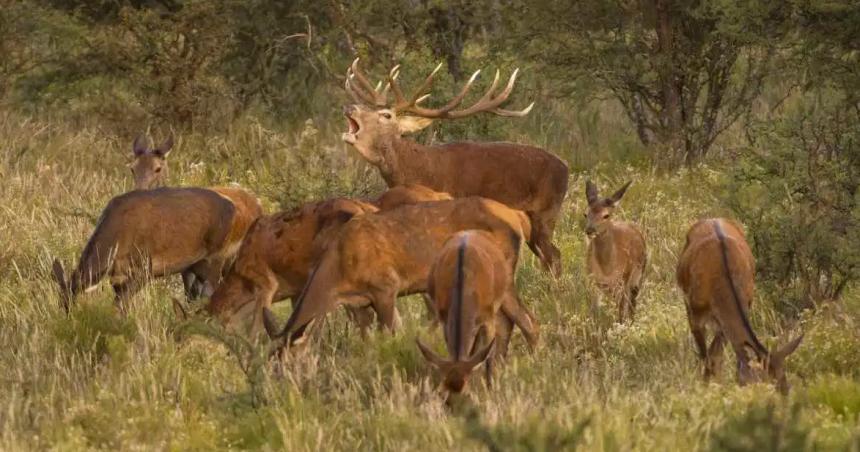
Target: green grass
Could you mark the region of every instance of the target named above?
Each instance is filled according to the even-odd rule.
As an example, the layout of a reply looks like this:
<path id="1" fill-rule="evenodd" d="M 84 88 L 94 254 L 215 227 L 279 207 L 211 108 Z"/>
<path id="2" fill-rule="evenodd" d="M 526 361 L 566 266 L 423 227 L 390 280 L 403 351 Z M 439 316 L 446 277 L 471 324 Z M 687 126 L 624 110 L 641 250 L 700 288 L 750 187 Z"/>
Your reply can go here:
<path id="1" fill-rule="evenodd" d="M 413 297 L 400 301 L 405 328 L 395 336 L 375 333 L 363 341 L 339 312 L 327 324 L 319 341 L 287 361 L 281 371 L 246 372 L 214 331 L 214 338 L 190 334 L 177 341 L 178 322 L 170 306 L 170 297 L 180 293 L 178 278 L 155 282 L 134 299 L 127 319 L 114 312 L 108 285 L 80 298 L 70 317 L 63 314 L 49 271 L 54 256 L 71 265 L 82 248 L 102 207 L 110 197 L 131 187 L 126 162 L 130 140 L 0 114 L 0 383 L 0 449 L 109 449 L 416 450 L 550 450 L 579 448 L 583 450 L 858 450 L 860 402 L 860 293 L 851 289 L 842 303 L 803 314 L 799 321 L 782 318 L 767 293 L 759 294 L 751 322 L 768 346 L 799 328 L 807 332 L 806 340 L 789 362 L 789 377 L 794 386 L 789 398 L 782 398 L 767 384 L 738 388 L 729 364 L 718 380 L 703 384 L 673 272 L 688 226 L 698 218 L 729 213 L 719 202 L 723 173 L 715 166 L 666 175 L 620 164 L 601 164 L 587 173 L 575 172 L 556 239 L 564 256 L 565 274 L 556 281 L 538 269 L 536 259 L 526 252 L 517 280 L 523 298 L 535 311 L 542 326 L 542 346 L 531 355 L 518 334 L 492 391 L 475 379 L 470 396 L 454 409 L 446 408 L 435 377 L 413 344 L 418 334 L 439 346 L 442 334 L 426 326 L 422 303 Z M 171 176 L 175 184 L 210 185 L 237 182 L 261 195 L 269 211 L 327 193 L 363 195 L 383 186 L 373 170 L 355 160 L 344 146 L 310 126 L 297 133 L 281 133 L 247 120 L 226 137 L 182 137 L 172 157 Z M 604 305 L 595 320 L 587 305 L 594 294 L 584 275 L 582 217 L 586 176 L 610 191 L 631 178 L 635 183 L 622 202 L 621 217 L 641 224 L 649 245 L 649 267 L 635 325 L 615 326 L 612 306 Z M 610 138 L 605 120 L 576 118 L 577 126 L 601 131 L 577 137 L 586 156 Z M 534 131 L 533 142 L 556 141 L 557 125 Z M 239 347 L 245 360 L 261 351 Z M 283 320 L 290 308 L 281 305 L 277 311 Z"/>

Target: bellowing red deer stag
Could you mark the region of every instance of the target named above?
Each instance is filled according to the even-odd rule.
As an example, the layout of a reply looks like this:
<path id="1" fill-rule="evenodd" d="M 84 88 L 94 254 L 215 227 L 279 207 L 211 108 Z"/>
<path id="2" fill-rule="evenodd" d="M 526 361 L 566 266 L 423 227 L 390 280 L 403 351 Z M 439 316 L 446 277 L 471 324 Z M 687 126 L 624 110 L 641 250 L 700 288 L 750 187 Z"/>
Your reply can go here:
<path id="1" fill-rule="evenodd" d="M 705 379 L 709 378 L 719 372 L 724 343 L 727 339 L 734 350 L 737 359 L 738 379 L 741 385 L 756 381 L 769 380 L 774 381 L 778 390 L 785 395 L 790 387 L 785 375 L 784 361 L 797 348 L 802 339 L 802 335 L 775 351 L 769 351 L 757 338 L 751 327 L 748 314 L 754 295 L 754 279 L 755 265 L 753 256 L 740 225 L 730 220 L 717 218 L 700 221 L 693 225 L 687 235 L 686 243 L 678 264 L 677 275 L 678 283 L 685 295 L 689 323 L 699 355 L 705 362 Z M 706 327 L 712 325 L 715 334 L 709 348 L 706 342 Z M 754 369 L 751 362 L 753 358 L 761 365 Z"/>
<path id="2" fill-rule="evenodd" d="M 309 273 L 331 239 L 337 236 L 344 224 L 356 215 L 376 212 L 378 207 L 387 211 L 399 206 L 429 201 L 451 199 L 449 195 L 433 191 L 423 186 L 394 187 L 380 196 L 372 205 L 361 201 L 338 198 L 306 204 L 298 209 L 260 218 L 249 232 L 234 264 L 222 283 L 212 296 L 207 308 L 209 314 L 219 319 L 230 329 L 252 316 L 251 333 L 257 332 L 265 319 L 262 317 L 263 309 L 280 300 L 287 298 L 295 299 L 306 284 Z M 351 309 L 350 314 L 363 327 L 372 320 L 372 314 Z"/>
<path id="3" fill-rule="evenodd" d="M 148 147 L 145 138 L 141 135 L 136 138 L 133 144 L 133 161 L 130 166 L 134 179 L 135 190 L 146 190 L 166 186 L 169 168 L 167 158 L 173 146 L 173 136 L 167 138 L 160 146 L 153 148 Z M 225 240 L 225 247 L 228 258 L 227 264 L 231 263 L 241 244 L 243 238 L 251 225 L 263 212 L 259 199 L 245 190 L 235 187 L 207 187 L 233 203 L 236 209 L 230 232 Z M 217 281 L 208 281 L 209 288 L 205 278 L 210 272 L 201 264 L 181 273 L 187 299 L 196 299 L 205 292 L 211 294 Z"/>
<path id="4" fill-rule="evenodd" d="M 498 341 L 501 349 L 506 350 L 510 335 L 511 320 L 506 316 L 505 311 L 520 315 L 525 315 L 518 307 L 519 303 L 512 271 L 504 253 L 495 242 L 492 235 L 484 231 L 466 231 L 454 235 L 444 244 L 431 269 L 428 292 L 433 300 L 435 309 L 444 327 L 444 333 L 449 359 L 443 358 L 435 353 L 418 338 L 417 345 L 427 360 L 441 372 L 444 387 L 453 395 L 463 392 L 473 369 L 485 362 L 487 383 L 491 384 L 495 356 L 500 355 L 495 348 Z M 514 322 L 530 324 L 529 318 L 519 318 Z"/>
<path id="5" fill-rule="evenodd" d="M 236 209 L 233 203 L 213 191 L 195 188 L 159 188 L 145 191 L 137 190 L 113 198 L 103 211 L 96 227 L 81 255 L 77 268 L 67 280 L 61 263 L 55 259 L 53 269 L 55 278 L 60 285 L 63 307 L 68 310 L 75 296 L 80 292 L 95 286 L 103 277 L 109 276 L 119 309 L 124 309 L 123 303 L 140 289 L 148 277 L 157 277 L 188 271 L 204 274 L 206 281 L 217 281 L 223 267 L 229 260 L 234 247 L 228 240 L 234 232 Z"/>
<path id="6" fill-rule="evenodd" d="M 590 181 L 586 181 L 586 195 L 589 206 L 585 214 L 587 222 L 585 231 L 589 238 L 586 261 L 588 274 L 603 293 L 615 301 L 618 312 L 617 322 L 623 322 L 627 319 L 632 322 L 634 318 L 637 297 L 642 285 L 647 257 L 645 240 L 639 228 L 633 223 L 613 221 L 611 216 L 631 183 L 629 182 L 608 198 L 600 198 L 597 186 Z"/>
<path id="7" fill-rule="evenodd" d="M 498 201 L 529 214 L 533 229 L 532 236 L 526 238 L 530 247 L 540 258 L 542 263 L 556 275 L 561 271 L 560 252 L 552 243 L 553 233 L 568 186 L 568 167 L 563 161 L 541 148 L 511 143 L 483 143 L 461 142 L 435 146 L 424 146 L 401 136 L 425 128 L 436 119 L 458 119 L 483 112 L 518 118 L 527 114 L 531 106 L 517 112 L 501 108 L 513 90 L 517 72 L 513 74 L 504 90 L 496 95 L 499 78 L 498 72 L 490 88 L 475 104 L 467 108 L 455 110 L 466 96 L 479 72 L 474 74 L 456 97 L 440 108 L 426 108 L 418 105 L 430 96 L 424 93 L 430 86 L 439 67 L 429 75 L 413 96 L 407 99 L 398 83 L 399 67 L 392 68 L 384 88 L 374 88 L 359 68 L 356 59 L 346 75 L 346 90 L 359 104 L 343 107 L 349 128 L 342 139 L 353 146 L 369 162 L 377 167 L 389 187 L 412 183 L 424 185 L 435 190 L 449 193 L 455 197 L 480 196 Z M 394 94 L 394 104 L 388 103 L 388 90 Z"/>
<path id="8" fill-rule="evenodd" d="M 394 331 L 397 323 L 395 304 L 396 296 L 426 292 L 430 269 L 439 251 L 450 236 L 460 231 L 473 229 L 487 231 L 505 252 L 506 263 L 512 272 L 516 265 L 520 242 L 530 232 L 530 222 L 525 214 L 488 199 L 473 197 L 403 206 L 390 211 L 356 217 L 345 225 L 336 239 L 329 243 L 319 262 L 313 270 L 291 316 L 280 333 L 269 328 L 270 336 L 284 338 L 284 347 L 301 340 L 307 326 L 342 304 L 373 307 L 380 325 Z M 510 309 L 518 309 L 521 313 L 507 313 L 511 319 L 529 319 L 518 326 L 526 335 L 527 340 L 533 345 L 537 339 L 536 323 L 524 306 L 518 303 Z"/>

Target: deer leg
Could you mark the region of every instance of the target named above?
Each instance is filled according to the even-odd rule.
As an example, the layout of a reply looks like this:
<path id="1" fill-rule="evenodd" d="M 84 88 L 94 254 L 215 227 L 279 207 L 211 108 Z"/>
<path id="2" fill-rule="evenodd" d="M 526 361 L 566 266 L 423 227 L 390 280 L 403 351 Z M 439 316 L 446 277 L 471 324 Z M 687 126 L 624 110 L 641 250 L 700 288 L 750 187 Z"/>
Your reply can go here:
<path id="1" fill-rule="evenodd" d="M 512 334 L 514 325 L 511 319 L 502 312 L 499 312 L 496 317 L 496 336 L 495 355 L 501 357 L 506 357 L 508 351 L 510 339 Z"/>
<path id="2" fill-rule="evenodd" d="M 349 317 L 356 325 L 359 329 L 360 334 L 362 338 L 366 338 L 370 327 L 374 320 L 374 313 L 372 305 L 362 306 L 357 306 L 345 305 L 346 310 Z"/>
<path id="3" fill-rule="evenodd" d="M 140 291 L 143 286 L 143 278 L 138 276 L 133 276 L 119 282 L 112 282 L 112 287 L 115 293 L 115 304 L 120 313 L 125 317 L 127 314 L 127 306 L 128 300 L 132 298 L 136 293 Z"/>
<path id="4" fill-rule="evenodd" d="M 522 332 L 531 350 L 534 351 L 537 346 L 539 338 L 539 326 L 519 299 L 515 293 L 509 291 L 504 297 L 502 301 L 502 311 Z"/>
<path id="5" fill-rule="evenodd" d="M 698 318 L 693 316 L 689 316 L 689 320 L 691 331 L 699 358 L 703 360 L 707 359 L 707 346 L 705 334 L 706 334 L 704 323 Z"/>
<path id="6" fill-rule="evenodd" d="M 706 380 L 719 374 L 721 367 L 723 355 L 723 350 L 725 342 L 724 332 L 720 331 L 715 335 L 707 352 L 707 356 L 705 366 L 705 376 Z"/>
<path id="7" fill-rule="evenodd" d="M 400 321 L 395 304 L 396 298 L 396 292 L 380 290 L 374 292 L 371 297 L 371 304 L 373 309 L 376 313 L 380 329 L 386 328 L 393 334 L 399 327 Z"/>
<path id="8" fill-rule="evenodd" d="M 432 298 L 428 294 L 424 293 L 420 295 L 427 309 L 428 319 L 433 327 L 437 327 L 440 323 L 438 314 L 436 310 L 435 304 Z"/>

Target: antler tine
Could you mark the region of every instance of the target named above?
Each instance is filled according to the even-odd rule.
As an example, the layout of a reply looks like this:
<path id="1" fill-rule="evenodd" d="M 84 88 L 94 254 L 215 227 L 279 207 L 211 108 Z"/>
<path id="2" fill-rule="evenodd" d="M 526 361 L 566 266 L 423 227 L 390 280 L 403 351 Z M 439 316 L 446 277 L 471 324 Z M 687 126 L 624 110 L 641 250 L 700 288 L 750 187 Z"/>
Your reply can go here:
<path id="1" fill-rule="evenodd" d="M 517 67 L 512 74 L 504 90 L 498 96 L 492 97 L 496 86 L 496 81 L 482 98 L 472 106 L 463 110 L 448 113 L 448 118 L 460 118 L 472 115 L 476 113 L 485 111 L 504 116 L 515 116 L 528 114 L 532 106 L 520 111 L 510 111 L 497 108 L 506 101 L 511 93 L 515 84 L 519 69 Z"/>
<path id="2" fill-rule="evenodd" d="M 366 76 L 360 69 L 359 64 L 360 58 L 356 58 L 348 71 L 348 79 L 354 77 L 358 82 L 360 86 L 354 88 L 359 95 L 367 102 L 371 105 L 379 107 L 387 105 L 387 91 L 380 92 L 379 90 L 380 84 L 375 88 Z"/>
<path id="3" fill-rule="evenodd" d="M 426 98 L 426 96 L 429 96 L 429 93 L 423 94 L 432 84 L 437 73 L 442 67 L 444 63 L 440 62 L 428 76 L 415 92 L 412 103 L 417 104 L 419 98 Z"/>
<path id="4" fill-rule="evenodd" d="M 500 108 L 496 108 L 490 111 L 493 113 L 500 116 L 513 117 L 523 117 L 527 115 L 531 111 L 535 104 L 533 101 L 529 106 L 521 110 L 508 110 Z"/>
<path id="5" fill-rule="evenodd" d="M 354 86 L 350 81 L 354 76 L 348 71 L 348 75 L 345 82 L 345 89 L 356 102 L 367 105 L 375 105 L 375 99 L 371 96 L 359 88 Z"/>
<path id="6" fill-rule="evenodd" d="M 399 74 L 399 69 L 400 65 L 396 65 L 389 73 L 388 80 L 395 97 L 395 102 L 394 109 L 403 109 L 407 108 L 412 104 L 406 100 L 404 94 L 397 81 Z"/>

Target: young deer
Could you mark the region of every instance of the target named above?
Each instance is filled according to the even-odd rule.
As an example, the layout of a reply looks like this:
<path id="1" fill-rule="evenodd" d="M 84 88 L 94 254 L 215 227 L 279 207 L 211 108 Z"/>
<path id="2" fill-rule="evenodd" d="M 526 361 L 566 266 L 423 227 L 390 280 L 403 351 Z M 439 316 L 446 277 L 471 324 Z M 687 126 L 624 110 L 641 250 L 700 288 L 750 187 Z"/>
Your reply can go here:
<path id="1" fill-rule="evenodd" d="M 56 259 L 53 266 L 54 276 L 60 286 L 63 306 L 67 311 L 76 295 L 95 286 L 103 277 L 108 276 L 115 292 L 117 305 L 123 310 L 123 303 L 141 288 L 147 277 L 158 277 L 189 271 L 203 275 L 205 281 L 217 281 L 223 267 L 230 259 L 232 250 L 229 242 L 235 222 L 236 208 L 231 202 L 213 191 L 194 188 L 159 188 L 145 191 L 136 190 L 113 198 L 103 211 L 96 227 L 81 255 L 77 268 L 67 280 L 62 264 Z"/>
<path id="2" fill-rule="evenodd" d="M 375 311 L 379 324 L 393 331 L 397 323 L 395 301 L 398 296 L 426 292 L 431 267 L 439 251 L 450 236 L 460 231 L 473 229 L 487 231 L 500 248 L 506 251 L 506 264 L 512 273 L 517 263 L 519 246 L 523 237 L 529 235 L 530 223 L 525 214 L 488 199 L 473 197 L 403 206 L 386 212 L 356 217 L 345 225 L 335 239 L 329 243 L 313 271 L 286 325 L 280 332 L 267 328 L 272 338 L 283 338 L 285 347 L 297 342 L 303 337 L 306 328 L 315 320 L 321 318 L 341 304 L 363 307 L 369 306 Z M 527 340 L 533 345 L 537 339 L 536 325 L 532 315 L 520 304 L 507 300 L 503 308 L 510 319 L 528 319 L 517 326 L 526 333 Z"/>
<path id="3" fill-rule="evenodd" d="M 484 231 L 466 231 L 455 234 L 443 246 L 431 269 L 428 292 L 435 303 L 435 309 L 444 327 L 444 333 L 449 359 L 445 359 L 435 353 L 418 338 L 417 345 L 424 356 L 442 375 L 445 389 L 451 394 L 458 394 L 464 391 L 472 371 L 481 363 L 485 363 L 487 384 L 491 386 L 496 341 L 499 336 L 502 349 L 506 349 L 510 334 L 509 327 L 510 321 L 502 309 L 502 304 L 519 305 L 512 272 L 504 253 L 495 242 L 493 236 Z M 500 332 L 497 337 L 497 324 L 501 324 Z M 526 318 L 516 322 L 529 322 Z"/>
<path id="4" fill-rule="evenodd" d="M 588 273 L 594 282 L 605 295 L 615 300 L 618 312 L 617 322 L 623 322 L 627 319 L 632 322 L 635 314 L 636 300 L 643 281 L 646 262 L 646 245 L 643 235 L 637 226 L 631 223 L 612 221 L 612 214 L 631 183 L 630 181 L 608 198 L 600 198 L 597 186 L 590 181 L 586 181 L 586 195 L 589 206 L 585 215 L 587 222 L 585 231 L 590 240 L 588 245 L 586 262 Z"/>
<path id="5" fill-rule="evenodd" d="M 339 234 L 343 225 L 355 216 L 377 212 L 377 205 L 383 210 L 390 210 L 399 206 L 428 201 L 450 199 L 450 195 L 436 192 L 421 186 L 391 188 L 378 198 L 373 205 L 362 201 L 339 198 L 305 204 L 297 209 L 260 218 L 248 233 L 234 265 L 214 294 L 206 309 L 209 314 L 219 319 L 230 329 L 252 317 L 251 332 L 255 333 L 266 319 L 262 317 L 263 309 L 278 301 L 288 298 L 295 300 L 307 282 L 308 275 L 329 242 Z M 350 314 L 363 329 L 372 321 L 372 313 L 351 309 Z"/>
<path id="6" fill-rule="evenodd" d="M 149 148 L 146 143 L 146 139 L 141 135 L 136 138 L 133 144 L 133 161 L 130 167 L 133 175 L 136 190 L 146 190 L 166 186 L 168 175 L 168 163 L 167 158 L 173 146 L 173 137 L 169 137 L 159 146 L 155 148 Z M 233 187 L 207 187 L 232 203 L 236 209 L 231 228 L 224 245 L 228 259 L 226 264 L 228 267 L 237 252 L 245 235 L 253 222 L 262 215 L 263 211 L 259 199 L 244 189 Z M 195 299 L 205 294 L 210 295 L 219 281 L 207 281 L 205 276 L 212 273 L 201 264 L 182 273 L 182 277 L 187 299 Z"/>
<path id="7" fill-rule="evenodd" d="M 345 88 L 358 104 L 343 107 L 349 129 L 342 139 L 353 146 L 370 163 L 377 167 L 389 187 L 413 183 L 424 185 L 434 190 L 450 193 L 454 197 L 483 196 L 528 213 L 534 231 L 531 237 L 527 237 L 529 246 L 541 260 L 543 265 L 557 275 L 561 272 L 560 252 L 552 243 L 553 233 L 568 186 L 568 167 L 563 161 L 541 148 L 511 143 L 482 143 L 462 142 L 433 146 L 423 146 L 402 136 L 427 127 L 436 119 L 457 119 L 484 112 L 502 116 L 522 117 L 530 111 L 531 106 L 519 112 L 501 108 L 512 92 L 517 74 L 515 70 L 503 92 L 496 93 L 499 80 L 498 71 L 492 85 L 476 104 L 464 109 L 455 110 L 465 97 L 479 73 L 474 74 L 455 98 L 442 107 L 434 109 L 421 106 L 440 64 L 408 100 L 398 84 L 399 66 L 392 69 L 384 89 L 375 89 L 359 68 L 356 60 L 347 72 Z M 388 90 L 394 94 L 394 103 L 389 103 Z"/>
<path id="8" fill-rule="evenodd" d="M 685 295 L 689 323 L 699 356 L 705 361 L 705 378 L 708 379 L 718 373 L 721 363 L 724 343 L 727 339 L 734 350 L 737 359 L 738 379 L 741 385 L 766 379 L 774 381 L 779 392 L 787 394 L 790 387 L 785 375 L 784 363 L 787 356 L 797 348 L 802 339 L 802 335 L 773 352 L 766 349 L 757 338 L 750 324 L 748 314 L 754 295 L 754 279 L 755 267 L 754 258 L 740 226 L 731 220 L 717 218 L 700 221 L 694 224 L 688 232 L 685 246 L 680 258 L 677 271 L 677 281 Z M 709 324 L 714 330 L 714 337 L 709 348 L 706 342 L 706 329 Z M 750 364 L 753 357 L 761 367 L 755 370 Z"/>

